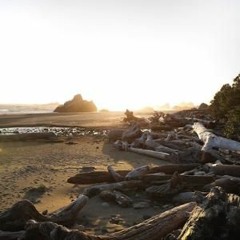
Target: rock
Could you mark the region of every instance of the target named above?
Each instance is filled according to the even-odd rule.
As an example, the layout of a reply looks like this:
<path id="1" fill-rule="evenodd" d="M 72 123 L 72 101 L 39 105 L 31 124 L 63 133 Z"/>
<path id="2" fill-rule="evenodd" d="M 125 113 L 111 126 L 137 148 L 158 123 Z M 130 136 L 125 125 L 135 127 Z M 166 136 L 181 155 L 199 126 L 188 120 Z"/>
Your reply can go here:
<path id="1" fill-rule="evenodd" d="M 97 110 L 97 108 L 93 101 L 88 101 L 84 100 L 80 94 L 76 94 L 73 99 L 64 103 L 63 105 L 59 105 L 54 111 L 55 112 L 96 112 Z"/>

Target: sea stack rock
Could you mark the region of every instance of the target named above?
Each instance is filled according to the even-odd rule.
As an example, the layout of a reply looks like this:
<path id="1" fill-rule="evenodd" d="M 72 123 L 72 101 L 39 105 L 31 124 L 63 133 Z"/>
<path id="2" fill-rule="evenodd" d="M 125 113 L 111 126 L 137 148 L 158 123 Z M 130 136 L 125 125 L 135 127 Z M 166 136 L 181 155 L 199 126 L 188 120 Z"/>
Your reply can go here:
<path id="1" fill-rule="evenodd" d="M 72 100 L 66 102 L 62 105 L 60 105 L 53 111 L 56 112 L 93 112 L 97 111 L 97 107 L 96 106 L 93 102 L 94 101 L 88 101 L 84 100 L 80 94 L 78 94 L 74 96 Z"/>

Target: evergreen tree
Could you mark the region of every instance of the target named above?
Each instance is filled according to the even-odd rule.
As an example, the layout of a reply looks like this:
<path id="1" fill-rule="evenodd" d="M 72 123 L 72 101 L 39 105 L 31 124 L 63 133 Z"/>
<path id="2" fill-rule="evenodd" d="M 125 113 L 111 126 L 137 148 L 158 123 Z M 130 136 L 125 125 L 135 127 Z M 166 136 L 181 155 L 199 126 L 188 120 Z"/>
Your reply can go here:
<path id="1" fill-rule="evenodd" d="M 224 130 L 224 134 L 228 137 L 231 138 L 240 139 L 240 73 L 233 81 L 232 87 L 228 84 L 223 85 L 220 90 L 215 95 L 210 105 L 210 110 L 214 117 L 219 120 L 221 119 L 225 124 Z"/>

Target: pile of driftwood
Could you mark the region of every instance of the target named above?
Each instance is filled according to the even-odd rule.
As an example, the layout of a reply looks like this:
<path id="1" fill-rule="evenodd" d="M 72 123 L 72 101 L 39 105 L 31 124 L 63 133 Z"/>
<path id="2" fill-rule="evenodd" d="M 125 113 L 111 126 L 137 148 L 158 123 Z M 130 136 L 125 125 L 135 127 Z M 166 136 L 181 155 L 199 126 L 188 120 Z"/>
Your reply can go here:
<path id="1" fill-rule="evenodd" d="M 79 173 L 67 180 L 71 184 L 90 184 L 81 193 L 77 199 L 68 206 L 56 212 L 44 215 L 38 212 L 32 203 L 26 200 L 18 202 L 11 208 L 0 214 L 0 239 L 46 239 L 59 240 L 63 239 L 76 240 L 108 240 L 133 240 L 182 239 L 238 239 L 240 232 L 240 165 L 240 143 L 217 135 L 207 128 L 209 121 L 205 119 L 198 119 L 168 116 L 162 116 L 161 121 L 167 121 L 174 122 L 174 128 L 171 127 L 167 130 L 155 132 L 151 129 L 143 130 L 136 118 L 128 128 L 109 131 L 109 140 L 118 149 L 122 151 L 129 151 L 158 158 L 170 162 L 167 164 L 156 166 L 145 165 L 132 170 L 125 170 L 117 171 L 111 165 L 104 171 L 92 171 Z M 172 203 L 174 207 L 133 226 L 117 232 L 101 236 L 91 235 L 79 230 L 71 230 L 71 226 L 75 221 L 80 211 L 87 203 L 89 198 L 98 195 L 105 201 L 112 201 L 122 207 L 132 207 L 134 202 L 131 196 L 132 192 L 144 193 L 151 200 Z M 178 119 L 182 125 L 184 121 L 185 126 L 177 126 Z M 169 123 L 164 122 L 165 126 Z"/>
<path id="2" fill-rule="evenodd" d="M 214 126 L 215 121 L 209 117 L 204 115 L 202 119 L 194 117 L 199 115 L 199 111 L 193 111 L 195 115 L 190 111 L 178 112 L 174 114 L 168 114 L 155 112 L 148 123 L 148 127 L 146 130 L 146 121 L 144 122 L 142 118 L 132 117 L 133 113 L 128 110 L 125 113 L 127 117 L 123 120 L 129 123 L 129 127 L 126 129 L 120 129 L 112 130 L 109 134 L 109 141 L 113 142 L 114 146 L 120 150 L 124 150 L 138 153 L 169 161 L 173 163 L 183 163 L 202 162 L 200 163 L 213 162 L 219 160 L 223 163 L 233 163 L 238 164 L 240 155 L 240 143 L 236 141 L 219 136 L 214 133 L 214 129 L 209 129 L 210 126 Z M 129 117 L 129 112 L 131 113 Z"/>

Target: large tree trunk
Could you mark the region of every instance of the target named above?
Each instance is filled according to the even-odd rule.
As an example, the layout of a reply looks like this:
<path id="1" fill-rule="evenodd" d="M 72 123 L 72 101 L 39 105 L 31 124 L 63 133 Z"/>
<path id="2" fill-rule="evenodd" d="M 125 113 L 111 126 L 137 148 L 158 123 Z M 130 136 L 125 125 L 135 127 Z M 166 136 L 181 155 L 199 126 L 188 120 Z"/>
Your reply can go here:
<path id="1" fill-rule="evenodd" d="M 41 223 L 32 222 L 28 227 L 25 236 L 25 240 L 39 239 L 60 240 L 120 240 L 158 240 L 174 230 L 181 227 L 186 221 L 192 209 L 196 206 L 196 202 L 192 202 L 174 208 L 153 217 L 141 223 L 121 231 L 105 236 L 89 235 L 83 232 L 75 230 L 70 230 L 51 222 Z"/>
<path id="2" fill-rule="evenodd" d="M 204 142 L 204 144 L 202 148 L 202 151 L 207 152 L 213 148 L 214 147 L 231 150 L 234 151 L 240 151 L 240 142 L 218 136 L 217 136 L 204 127 L 202 123 L 197 122 L 193 124 L 193 129 L 197 134 L 200 140 Z"/>

